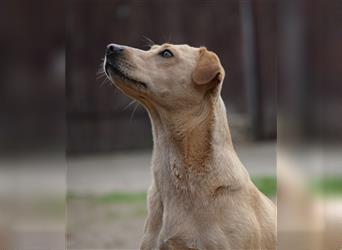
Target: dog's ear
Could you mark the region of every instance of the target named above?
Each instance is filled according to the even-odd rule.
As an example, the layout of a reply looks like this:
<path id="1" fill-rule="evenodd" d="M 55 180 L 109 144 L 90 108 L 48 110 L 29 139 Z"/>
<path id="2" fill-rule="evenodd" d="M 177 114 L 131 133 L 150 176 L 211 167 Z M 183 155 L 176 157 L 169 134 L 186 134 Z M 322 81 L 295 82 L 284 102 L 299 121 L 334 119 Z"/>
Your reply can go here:
<path id="1" fill-rule="evenodd" d="M 216 54 L 210 51 L 209 51 L 205 48 L 201 48 L 200 51 L 200 56 L 196 67 L 193 73 L 192 74 L 192 79 L 196 84 L 201 85 L 207 84 L 212 82 L 215 81 L 218 83 L 222 81 L 224 72 L 219 60 Z"/>

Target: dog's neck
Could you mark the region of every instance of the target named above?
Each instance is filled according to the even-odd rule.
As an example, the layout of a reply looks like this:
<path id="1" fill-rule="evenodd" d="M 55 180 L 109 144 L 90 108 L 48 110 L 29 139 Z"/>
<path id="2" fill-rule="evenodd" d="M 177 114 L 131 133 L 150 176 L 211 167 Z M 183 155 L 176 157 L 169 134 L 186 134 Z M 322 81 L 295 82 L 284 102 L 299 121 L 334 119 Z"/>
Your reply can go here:
<path id="1" fill-rule="evenodd" d="M 169 167 L 179 175 L 192 173 L 193 174 L 205 175 L 208 173 L 220 172 L 218 168 L 224 169 L 231 180 L 227 181 L 233 183 L 237 183 L 239 179 L 246 177 L 246 173 L 235 152 L 233 146 L 228 124 L 225 106 L 221 97 L 209 96 L 202 106 L 196 108 L 192 107 L 191 109 L 177 112 L 150 112 L 150 116 L 152 121 L 154 145 L 154 160 L 166 162 Z"/>

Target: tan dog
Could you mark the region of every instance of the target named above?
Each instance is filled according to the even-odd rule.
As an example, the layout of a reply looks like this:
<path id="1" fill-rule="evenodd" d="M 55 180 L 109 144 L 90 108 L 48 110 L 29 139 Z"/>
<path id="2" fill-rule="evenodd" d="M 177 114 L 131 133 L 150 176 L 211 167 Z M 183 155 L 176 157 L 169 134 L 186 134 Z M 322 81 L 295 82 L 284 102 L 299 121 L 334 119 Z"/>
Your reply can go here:
<path id="1" fill-rule="evenodd" d="M 107 47 L 104 69 L 107 75 L 112 82 L 127 95 L 141 103 L 148 111 L 152 122 L 154 143 L 152 161 L 153 181 L 148 194 L 149 209 L 141 249 L 201 249 L 205 250 L 214 249 L 226 250 L 233 249 L 276 249 L 276 210 L 274 204 L 256 188 L 234 150 L 228 126 L 225 107 L 220 92 L 225 73 L 216 54 L 204 48 L 194 48 L 187 45 L 173 45 L 169 44 L 155 45 L 148 51 L 112 44 Z"/>

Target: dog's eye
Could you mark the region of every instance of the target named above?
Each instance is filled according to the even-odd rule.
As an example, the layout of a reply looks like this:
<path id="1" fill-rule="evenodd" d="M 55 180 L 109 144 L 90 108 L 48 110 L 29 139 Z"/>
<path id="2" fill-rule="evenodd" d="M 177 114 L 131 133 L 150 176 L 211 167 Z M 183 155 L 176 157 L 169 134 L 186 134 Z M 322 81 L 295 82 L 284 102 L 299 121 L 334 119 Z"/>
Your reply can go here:
<path id="1" fill-rule="evenodd" d="M 172 52 L 170 50 L 166 49 L 162 51 L 158 54 L 161 56 L 165 58 L 169 58 L 174 56 Z"/>

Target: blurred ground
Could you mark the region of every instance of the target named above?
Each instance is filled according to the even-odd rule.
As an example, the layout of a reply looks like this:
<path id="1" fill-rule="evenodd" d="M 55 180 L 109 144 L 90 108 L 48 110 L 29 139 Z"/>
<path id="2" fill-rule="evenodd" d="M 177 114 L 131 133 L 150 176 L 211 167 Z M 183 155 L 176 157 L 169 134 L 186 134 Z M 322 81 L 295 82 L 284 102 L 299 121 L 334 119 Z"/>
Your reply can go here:
<path id="1" fill-rule="evenodd" d="M 67 248 L 70 249 L 138 249 L 140 240 L 143 232 L 144 222 L 146 215 L 146 205 L 144 201 L 128 203 L 111 203 L 101 202 L 91 199 L 84 198 L 82 199 L 70 199 L 68 202 L 68 219 Z"/>
<path id="2" fill-rule="evenodd" d="M 42 152 L 27 154 L 18 154 L 0 158 L 0 249 L 54 249 L 56 250 L 65 248 L 65 219 L 66 165 L 64 152 L 62 148 L 59 152 L 51 151 Z"/>
<path id="3" fill-rule="evenodd" d="M 151 181 L 150 163 L 151 155 L 151 151 L 138 152 L 118 153 L 111 155 L 99 155 L 88 157 L 68 157 L 68 191 L 72 193 L 97 194 L 101 194 L 116 191 L 146 191 Z M 273 142 L 264 142 L 266 143 L 248 144 L 236 145 L 236 150 L 241 160 L 245 165 L 249 172 L 253 176 L 276 176 L 276 144 Z"/>

